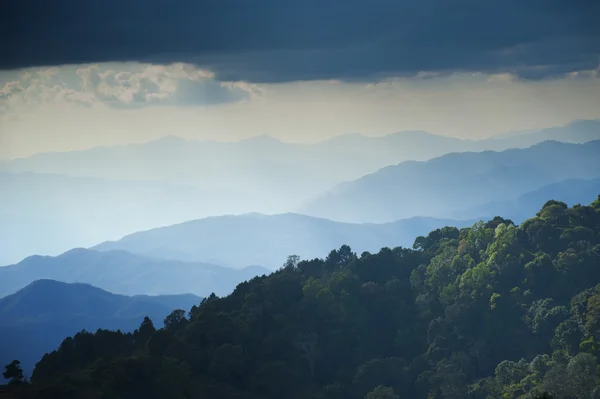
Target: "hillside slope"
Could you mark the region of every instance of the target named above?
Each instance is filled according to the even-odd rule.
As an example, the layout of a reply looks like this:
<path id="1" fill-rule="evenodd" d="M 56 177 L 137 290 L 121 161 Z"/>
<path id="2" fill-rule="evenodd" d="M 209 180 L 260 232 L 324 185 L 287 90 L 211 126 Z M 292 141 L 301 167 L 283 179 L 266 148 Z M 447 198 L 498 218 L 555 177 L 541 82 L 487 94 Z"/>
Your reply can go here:
<path id="1" fill-rule="evenodd" d="M 524 149 L 516 149 L 499 152 L 486 151 L 479 153 L 453 153 L 424 162 L 406 162 L 385 168 L 354 181 L 343 183 L 298 210 L 308 215 L 350 222 L 385 222 L 420 215 L 436 217 L 450 217 L 456 211 L 483 205 L 489 202 L 512 199 L 547 185 L 569 179 L 590 179 L 600 177 L 600 141 L 594 141 L 583 144 L 572 144 L 549 141 Z"/>
<path id="2" fill-rule="evenodd" d="M 58 348 L 64 337 L 72 335 L 84 329 L 95 332 L 99 328 L 131 332 L 139 326 L 147 315 L 161 327 L 163 319 L 175 309 L 187 309 L 200 304 L 202 298 L 192 295 L 158 296 L 152 297 L 116 295 L 86 284 L 68 284 L 50 280 L 37 280 L 14 294 L 0 299 L 0 364 L 4 365 L 16 358 L 20 360 L 26 372 L 29 376 L 36 362 L 46 353 Z"/>
<path id="3" fill-rule="evenodd" d="M 24 398 L 41 398 L 49 394 L 68 394 L 86 398 L 117 397 L 156 399 L 167 397 L 191 397 L 257 399 L 299 398 L 306 399 L 390 399 L 403 397 L 418 399 L 544 399 L 596 398 L 600 393 L 597 340 L 600 330 L 600 196 L 588 206 L 570 206 L 550 199 L 534 216 L 517 226 L 501 217 L 466 229 L 442 228 L 417 238 L 415 249 L 395 248 L 357 255 L 346 245 L 330 252 L 326 258 L 290 264 L 268 276 L 259 277 L 238 286 L 232 294 L 221 298 L 211 296 L 190 311 L 189 316 L 148 335 L 144 352 L 139 350 L 139 339 L 120 333 L 79 334 L 64 341 L 60 349 L 44 357 L 35 368 L 30 386 L 14 392 Z"/>

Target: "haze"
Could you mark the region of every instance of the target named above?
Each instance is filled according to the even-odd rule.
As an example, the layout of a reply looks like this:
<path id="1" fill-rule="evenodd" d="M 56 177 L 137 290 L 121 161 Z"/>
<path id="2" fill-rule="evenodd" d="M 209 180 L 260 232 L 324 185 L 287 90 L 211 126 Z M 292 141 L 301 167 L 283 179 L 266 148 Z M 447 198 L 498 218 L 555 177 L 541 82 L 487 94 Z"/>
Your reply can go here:
<path id="1" fill-rule="evenodd" d="M 0 73 L 0 118 L 1 134 L 0 157 L 10 159 L 42 152 L 71 150 L 153 140 L 168 135 L 197 140 L 232 141 L 267 134 L 286 142 L 310 143 L 349 133 L 378 136 L 409 130 L 419 130 L 459 138 L 480 139 L 515 130 L 527 130 L 562 125 L 576 119 L 592 119 L 600 117 L 600 84 L 596 70 L 573 72 L 564 76 L 535 81 L 519 79 L 509 74 L 459 73 L 439 76 L 419 75 L 409 78 L 389 78 L 355 83 L 335 80 L 276 83 L 223 82 L 215 80 L 213 72 L 187 64 L 153 65 L 134 63 L 102 63 L 91 65 L 70 65 L 47 68 L 34 68 Z"/>

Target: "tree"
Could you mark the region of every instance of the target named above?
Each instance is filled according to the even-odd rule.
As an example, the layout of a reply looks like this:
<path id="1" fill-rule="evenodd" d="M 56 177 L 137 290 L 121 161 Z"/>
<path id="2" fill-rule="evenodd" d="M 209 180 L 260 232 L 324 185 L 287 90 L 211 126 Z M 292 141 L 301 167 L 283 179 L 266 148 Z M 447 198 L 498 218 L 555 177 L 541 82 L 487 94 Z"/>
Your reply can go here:
<path id="1" fill-rule="evenodd" d="M 5 379 L 9 380 L 9 384 L 14 385 L 21 384 L 25 382 L 25 378 L 23 374 L 23 370 L 22 370 L 20 360 L 13 360 L 11 363 L 5 366 L 5 370 L 2 375 Z"/>
<path id="2" fill-rule="evenodd" d="M 137 347 L 144 347 L 150 338 L 156 331 L 156 329 L 151 319 L 146 316 L 140 325 L 139 329 L 135 330 L 133 336 L 136 343 Z"/>
<path id="3" fill-rule="evenodd" d="M 186 311 L 181 309 L 176 309 L 164 319 L 164 325 L 167 330 L 174 331 L 179 331 L 183 329 L 188 324 L 188 320 L 186 317 Z"/>
<path id="4" fill-rule="evenodd" d="M 169 346 L 173 343 L 174 339 L 171 333 L 163 329 L 162 329 L 153 334 L 149 339 L 146 344 L 146 348 L 149 354 L 155 356 L 163 356 Z"/>
<path id="5" fill-rule="evenodd" d="M 296 268 L 297 268 L 298 264 L 300 261 L 300 257 L 297 255 L 289 255 L 286 261 L 282 267 L 284 269 L 292 270 Z"/>

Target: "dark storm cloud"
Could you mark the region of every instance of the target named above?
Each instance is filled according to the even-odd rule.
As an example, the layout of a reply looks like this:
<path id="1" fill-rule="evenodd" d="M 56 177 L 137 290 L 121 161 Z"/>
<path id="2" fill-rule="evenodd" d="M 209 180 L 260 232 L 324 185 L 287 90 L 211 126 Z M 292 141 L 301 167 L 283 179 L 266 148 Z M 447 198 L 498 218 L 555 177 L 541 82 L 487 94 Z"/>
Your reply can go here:
<path id="1" fill-rule="evenodd" d="M 421 71 L 447 73 L 459 71 L 510 72 L 531 80 L 598 67 L 600 51 L 600 2 L 596 0 L 454 0 L 409 0 L 399 1 L 377 0 L 121 0 L 3 0 L 0 6 L 0 32 L 2 39 L 0 67 L 4 69 L 33 66 L 111 61 L 174 62 L 191 62 L 214 71 L 221 80 L 280 81 L 311 79 L 339 79 L 350 80 L 415 74 Z"/>

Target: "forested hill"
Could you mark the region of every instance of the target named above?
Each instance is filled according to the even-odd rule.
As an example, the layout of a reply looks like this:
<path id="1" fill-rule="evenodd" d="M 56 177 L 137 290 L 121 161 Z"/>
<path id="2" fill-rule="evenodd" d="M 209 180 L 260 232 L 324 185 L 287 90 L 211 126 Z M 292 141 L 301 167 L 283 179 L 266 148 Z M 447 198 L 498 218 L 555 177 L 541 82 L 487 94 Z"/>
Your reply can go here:
<path id="1" fill-rule="evenodd" d="M 453 399 L 524 398 L 541 397 L 544 391 L 556 399 L 597 398 L 600 393 L 597 360 L 600 346 L 600 197 L 590 205 L 569 207 L 563 203 L 549 200 L 536 216 L 517 226 L 502 217 L 459 230 L 448 226 L 416 239 L 414 248 L 383 248 L 379 253 L 355 255 L 347 245 L 331 252 L 327 258 L 298 262 L 292 257 L 280 271 L 240 284 L 232 294 L 223 298 L 209 297 L 188 313 L 174 312 L 158 332 L 146 322 L 133 334 L 102 331 L 95 334 L 85 333 L 66 339 L 58 350 L 44 357 L 36 366 L 31 385 L 14 389 L 15 396 L 27 398 L 239 398 L 384 399 L 394 398 Z"/>

